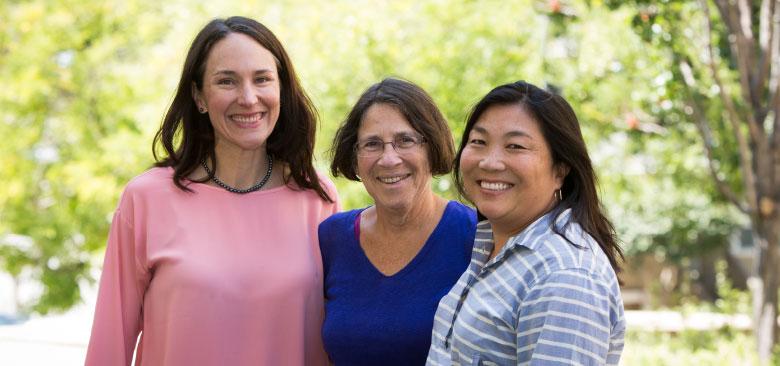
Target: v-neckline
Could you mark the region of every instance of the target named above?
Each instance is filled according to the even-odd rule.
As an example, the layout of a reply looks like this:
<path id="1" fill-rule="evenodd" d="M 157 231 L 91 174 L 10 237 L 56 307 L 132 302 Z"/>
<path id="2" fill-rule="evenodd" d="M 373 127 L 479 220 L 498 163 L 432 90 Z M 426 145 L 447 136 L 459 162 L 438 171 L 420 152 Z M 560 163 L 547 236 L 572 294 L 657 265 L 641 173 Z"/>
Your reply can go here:
<path id="1" fill-rule="evenodd" d="M 371 271 L 382 278 L 388 279 L 400 276 L 407 272 L 411 271 L 416 265 L 425 255 L 427 251 L 429 251 L 431 239 L 435 237 L 441 229 L 442 224 L 447 216 L 451 205 L 455 201 L 448 201 L 438 222 L 431 233 L 425 241 L 422 246 L 412 259 L 408 262 L 400 269 L 394 273 L 390 274 L 386 274 L 380 270 L 368 256 L 361 244 L 359 233 L 353 230 L 354 242 L 361 256 Z M 361 213 L 371 206 L 369 206 L 358 211 L 353 220 L 353 223 L 360 218 Z"/>

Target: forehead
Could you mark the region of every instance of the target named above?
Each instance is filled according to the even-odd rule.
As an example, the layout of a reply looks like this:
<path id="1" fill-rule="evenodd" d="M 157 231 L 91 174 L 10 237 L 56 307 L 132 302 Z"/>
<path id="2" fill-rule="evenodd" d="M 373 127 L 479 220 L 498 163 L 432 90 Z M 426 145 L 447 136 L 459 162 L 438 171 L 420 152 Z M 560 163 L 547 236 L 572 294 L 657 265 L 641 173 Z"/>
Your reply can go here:
<path id="1" fill-rule="evenodd" d="M 403 133 L 414 133 L 414 129 L 398 108 L 386 103 L 377 103 L 370 106 L 363 115 L 358 132 L 358 136 L 391 136 Z"/>
<path id="2" fill-rule="evenodd" d="M 236 72 L 265 70 L 276 71 L 276 62 L 273 54 L 254 39 L 247 35 L 233 32 L 229 34 L 215 44 L 210 51 L 206 61 L 206 74 L 209 75 L 215 72 L 224 71 L 232 71 Z"/>
<path id="3" fill-rule="evenodd" d="M 478 132 L 501 136 L 509 134 L 517 134 L 514 132 L 519 132 L 523 135 L 527 135 L 532 138 L 542 138 L 540 126 L 534 117 L 526 111 L 526 107 L 518 103 L 494 105 L 487 108 L 478 119 L 471 132 Z"/>

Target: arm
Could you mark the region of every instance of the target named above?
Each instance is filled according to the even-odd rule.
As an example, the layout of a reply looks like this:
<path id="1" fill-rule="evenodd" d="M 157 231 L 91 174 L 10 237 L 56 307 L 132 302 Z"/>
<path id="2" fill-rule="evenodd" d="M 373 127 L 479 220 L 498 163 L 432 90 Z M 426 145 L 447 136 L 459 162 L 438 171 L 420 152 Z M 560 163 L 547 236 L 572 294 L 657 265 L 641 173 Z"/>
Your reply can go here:
<path id="1" fill-rule="evenodd" d="M 149 279 L 146 271 L 139 264 L 134 228 L 125 218 L 122 211 L 118 209 L 114 215 L 108 241 L 100 283 L 92 331 L 86 357 L 85 365 L 130 365 L 137 337 L 141 329 L 142 319 L 141 315 L 143 296 Z"/>
<path id="2" fill-rule="evenodd" d="M 530 362 L 531 365 L 606 365 L 610 344 L 614 314 L 610 305 L 613 301 L 607 284 L 584 270 L 567 269 L 554 272 L 538 281 L 529 291 L 523 303 L 518 310 L 517 333 L 517 355 L 519 363 Z"/>

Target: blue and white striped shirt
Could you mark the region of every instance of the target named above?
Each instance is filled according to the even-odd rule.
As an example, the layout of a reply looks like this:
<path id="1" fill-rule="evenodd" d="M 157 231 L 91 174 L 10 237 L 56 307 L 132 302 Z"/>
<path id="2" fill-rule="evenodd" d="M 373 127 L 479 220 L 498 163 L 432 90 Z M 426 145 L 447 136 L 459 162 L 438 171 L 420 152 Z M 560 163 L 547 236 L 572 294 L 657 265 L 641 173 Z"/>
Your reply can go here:
<path id="1" fill-rule="evenodd" d="M 495 258 L 487 261 L 494 246 L 492 229 L 488 220 L 478 223 L 475 242 L 469 267 L 449 293 L 440 302 L 435 316 L 431 349 L 428 354 L 427 365 L 548 365 L 552 364 L 581 365 L 617 365 L 623 348 L 625 325 L 624 311 L 617 278 L 606 256 L 597 243 L 575 222 L 569 223 L 570 209 L 560 214 L 555 224 L 575 245 L 552 230 L 551 222 L 554 218 L 551 213 L 546 214 L 520 233 L 510 238 Z"/>

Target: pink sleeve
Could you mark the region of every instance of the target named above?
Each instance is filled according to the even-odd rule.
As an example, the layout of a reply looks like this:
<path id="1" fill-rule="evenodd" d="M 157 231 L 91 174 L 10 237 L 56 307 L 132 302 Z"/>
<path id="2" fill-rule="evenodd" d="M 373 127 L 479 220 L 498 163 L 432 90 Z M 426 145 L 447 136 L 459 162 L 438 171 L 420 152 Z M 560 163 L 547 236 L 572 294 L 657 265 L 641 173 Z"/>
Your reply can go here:
<path id="1" fill-rule="evenodd" d="M 142 327 L 142 307 L 143 295 L 149 280 L 148 272 L 138 263 L 144 263 L 139 252 L 133 225 L 126 218 L 132 216 L 132 210 L 123 213 L 121 203 L 114 215 L 109 236 L 100 283 L 92 331 L 88 347 L 85 365 L 130 365 L 137 337 Z"/>
<path id="2" fill-rule="evenodd" d="M 318 172 L 319 179 L 323 187 L 333 201 L 333 203 L 325 206 L 325 208 L 327 211 L 321 219 L 321 221 L 325 219 L 335 213 L 339 212 L 341 209 L 341 204 L 338 192 L 334 183 L 324 174 Z"/>

